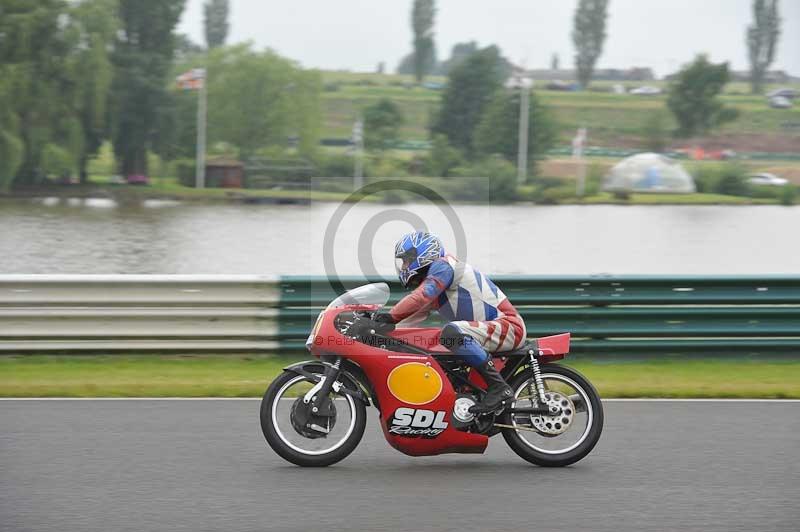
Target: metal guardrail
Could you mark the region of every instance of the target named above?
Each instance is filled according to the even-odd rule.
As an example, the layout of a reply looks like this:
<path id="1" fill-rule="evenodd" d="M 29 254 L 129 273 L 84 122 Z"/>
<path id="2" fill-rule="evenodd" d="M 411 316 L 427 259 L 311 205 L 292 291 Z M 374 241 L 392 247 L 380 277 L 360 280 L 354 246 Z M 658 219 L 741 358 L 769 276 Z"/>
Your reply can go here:
<path id="1" fill-rule="evenodd" d="M 300 349 L 320 309 L 337 295 L 327 278 L 300 276 L 74 276 L 0 275 L 0 352 L 63 351 L 111 352 L 139 351 L 246 352 L 283 352 Z M 743 277 L 739 276 L 553 276 L 523 277 L 498 276 L 494 279 L 524 316 L 530 337 L 572 331 L 574 352 L 594 354 L 648 354 L 663 353 L 710 354 L 747 353 L 800 355 L 800 276 Z M 355 277 L 339 279 L 344 287 L 354 287 L 369 281 Z M 404 294 L 397 283 L 392 282 L 392 303 Z"/>
<path id="2" fill-rule="evenodd" d="M 53 276 L 35 275 L 0 276 L 0 352 L 55 351 L 206 351 L 270 351 L 278 348 L 277 336 L 280 295 L 277 278 L 270 276 L 229 276 L 67 275 Z"/>

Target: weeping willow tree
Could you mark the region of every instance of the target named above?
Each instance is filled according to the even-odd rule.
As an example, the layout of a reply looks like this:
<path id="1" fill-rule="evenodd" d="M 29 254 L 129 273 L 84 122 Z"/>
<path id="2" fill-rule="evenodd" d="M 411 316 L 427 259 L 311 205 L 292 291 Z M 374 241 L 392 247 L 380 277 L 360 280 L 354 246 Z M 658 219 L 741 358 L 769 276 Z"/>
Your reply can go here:
<path id="1" fill-rule="evenodd" d="M 17 0 L 0 0 L 0 123 L 0 188 L 38 184 L 48 175 L 69 176 L 85 171 L 86 161 L 99 147 L 105 130 L 106 108 L 111 72 L 108 56 L 108 45 L 114 31 L 115 0 L 85 0 L 78 2 L 67 2 L 63 0 L 39 0 L 35 2 L 21 2 Z"/>
<path id="2" fill-rule="evenodd" d="M 71 56 L 70 70 L 76 83 L 75 100 L 78 124 L 82 134 L 82 141 L 79 148 L 75 153 L 81 182 L 87 181 L 87 167 L 89 160 L 97 154 L 103 142 L 108 136 L 108 106 L 113 70 L 109 52 L 118 28 L 118 21 L 116 17 L 117 0 L 85 0 L 74 6 L 71 13 L 70 40 L 74 51 Z"/>
<path id="3" fill-rule="evenodd" d="M 112 83 L 112 115 L 114 119 L 112 129 L 114 150 L 120 172 L 124 175 L 148 174 L 147 150 L 158 148 L 161 118 L 171 106 L 170 95 L 166 87 L 171 68 L 177 37 L 173 32 L 183 10 L 184 0 L 119 0 L 118 14 L 120 26 L 115 39 L 113 56 L 114 76 Z"/>

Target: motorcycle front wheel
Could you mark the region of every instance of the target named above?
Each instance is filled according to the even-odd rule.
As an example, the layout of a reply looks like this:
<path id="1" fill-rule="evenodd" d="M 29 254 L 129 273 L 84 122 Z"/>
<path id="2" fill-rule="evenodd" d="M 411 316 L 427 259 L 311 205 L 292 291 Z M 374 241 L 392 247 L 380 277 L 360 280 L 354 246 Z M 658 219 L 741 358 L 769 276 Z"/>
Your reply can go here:
<path id="1" fill-rule="evenodd" d="M 324 467 L 338 462 L 346 457 L 356 448 L 364 433 L 366 422 L 366 408 L 363 402 L 345 394 L 330 393 L 332 414 L 324 418 L 315 417 L 310 424 L 307 410 L 310 406 L 303 403 L 303 396 L 315 385 L 308 378 L 290 371 L 284 371 L 267 389 L 261 402 L 260 415 L 261 428 L 267 442 L 276 453 L 289 462 L 306 467 Z M 315 374 L 322 377 L 322 367 Z"/>
<path id="2" fill-rule="evenodd" d="M 580 373 L 570 368 L 555 364 L 548 364 L 541 367 L 541 373 L 547 404 L 557 408 L 557 414 L 551 416 L 511 413 L 503 415 L 503 423 L 512 426 L 502 430 L 503 437 L 514 452 L 527 461 L 543 467 L 560 467 L 572 464 L 582 459 L 595 447 L 602 433 L 604 418 L 603 408 L 599 395 L 593 385 Z M 533 371 L 525 370 L 512 377 L 509 383 L 514 392 L 513 407 L 518 408 L 532 407 L 539 405 Z"/>

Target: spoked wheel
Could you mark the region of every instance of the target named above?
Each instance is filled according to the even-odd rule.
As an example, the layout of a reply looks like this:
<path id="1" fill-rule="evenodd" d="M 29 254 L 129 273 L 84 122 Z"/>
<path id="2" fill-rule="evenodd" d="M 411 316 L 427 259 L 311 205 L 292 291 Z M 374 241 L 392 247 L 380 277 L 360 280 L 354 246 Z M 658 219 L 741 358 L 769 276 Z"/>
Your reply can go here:
<path id="1" fill-rule="evenodd" d="M 519 456 L 532 463 L 547 467 L 565 466 L 579 461 L 593 449 L 600 437 L 603 425 L 603 409 L 598 393 L 589 381 L 574 369 L 558 365 L 543 365 L 541 369 L 547 404 L 557 409 L 557 415 L 548 416 L 525 414 L 506 414 L 502 422 L 515 427 L 502 429 L 503 437 L 509 445 Z M 510 384 L 514 392 L 514 408 L 537 407 L 536 385 L 532 371 L 523 371 L 512 378 Z"/>
<path id="2" fill-rule="evenodd" d="M 331 465 L 345 458 L 356 448 L 364 432 L 366 421 L 366 409 L 365 404 L 349 395 L 340 395 L 331 391 L 324 416 L 312 415 L 310 404 L 304 403 L 304 397 L 315 385 L 306 377 L 287 370 L 270 384 L 262 400 L 260 414 L 262 431 L 269 445 L 275 452 L 288 461 L 301 466 L 318 467 Z M 322 376 L 321 369 L 317 375 Z"/>

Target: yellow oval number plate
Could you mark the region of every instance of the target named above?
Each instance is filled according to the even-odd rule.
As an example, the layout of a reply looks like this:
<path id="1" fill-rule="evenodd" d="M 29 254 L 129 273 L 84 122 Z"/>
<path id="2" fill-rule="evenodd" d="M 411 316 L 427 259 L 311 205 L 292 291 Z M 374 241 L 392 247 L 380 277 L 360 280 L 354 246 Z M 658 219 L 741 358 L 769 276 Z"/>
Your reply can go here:
<path id="1" fill-rule="evenodd" d="M 436 399 L 442 391 L 442 380 L 437 371 L 428 365 L 416 362 L 408 362 L 395 367 L 390 373 L 387 380 L 389 390 L 399 400 L 412 405 L 420 405 L 428 403 Z"/>

